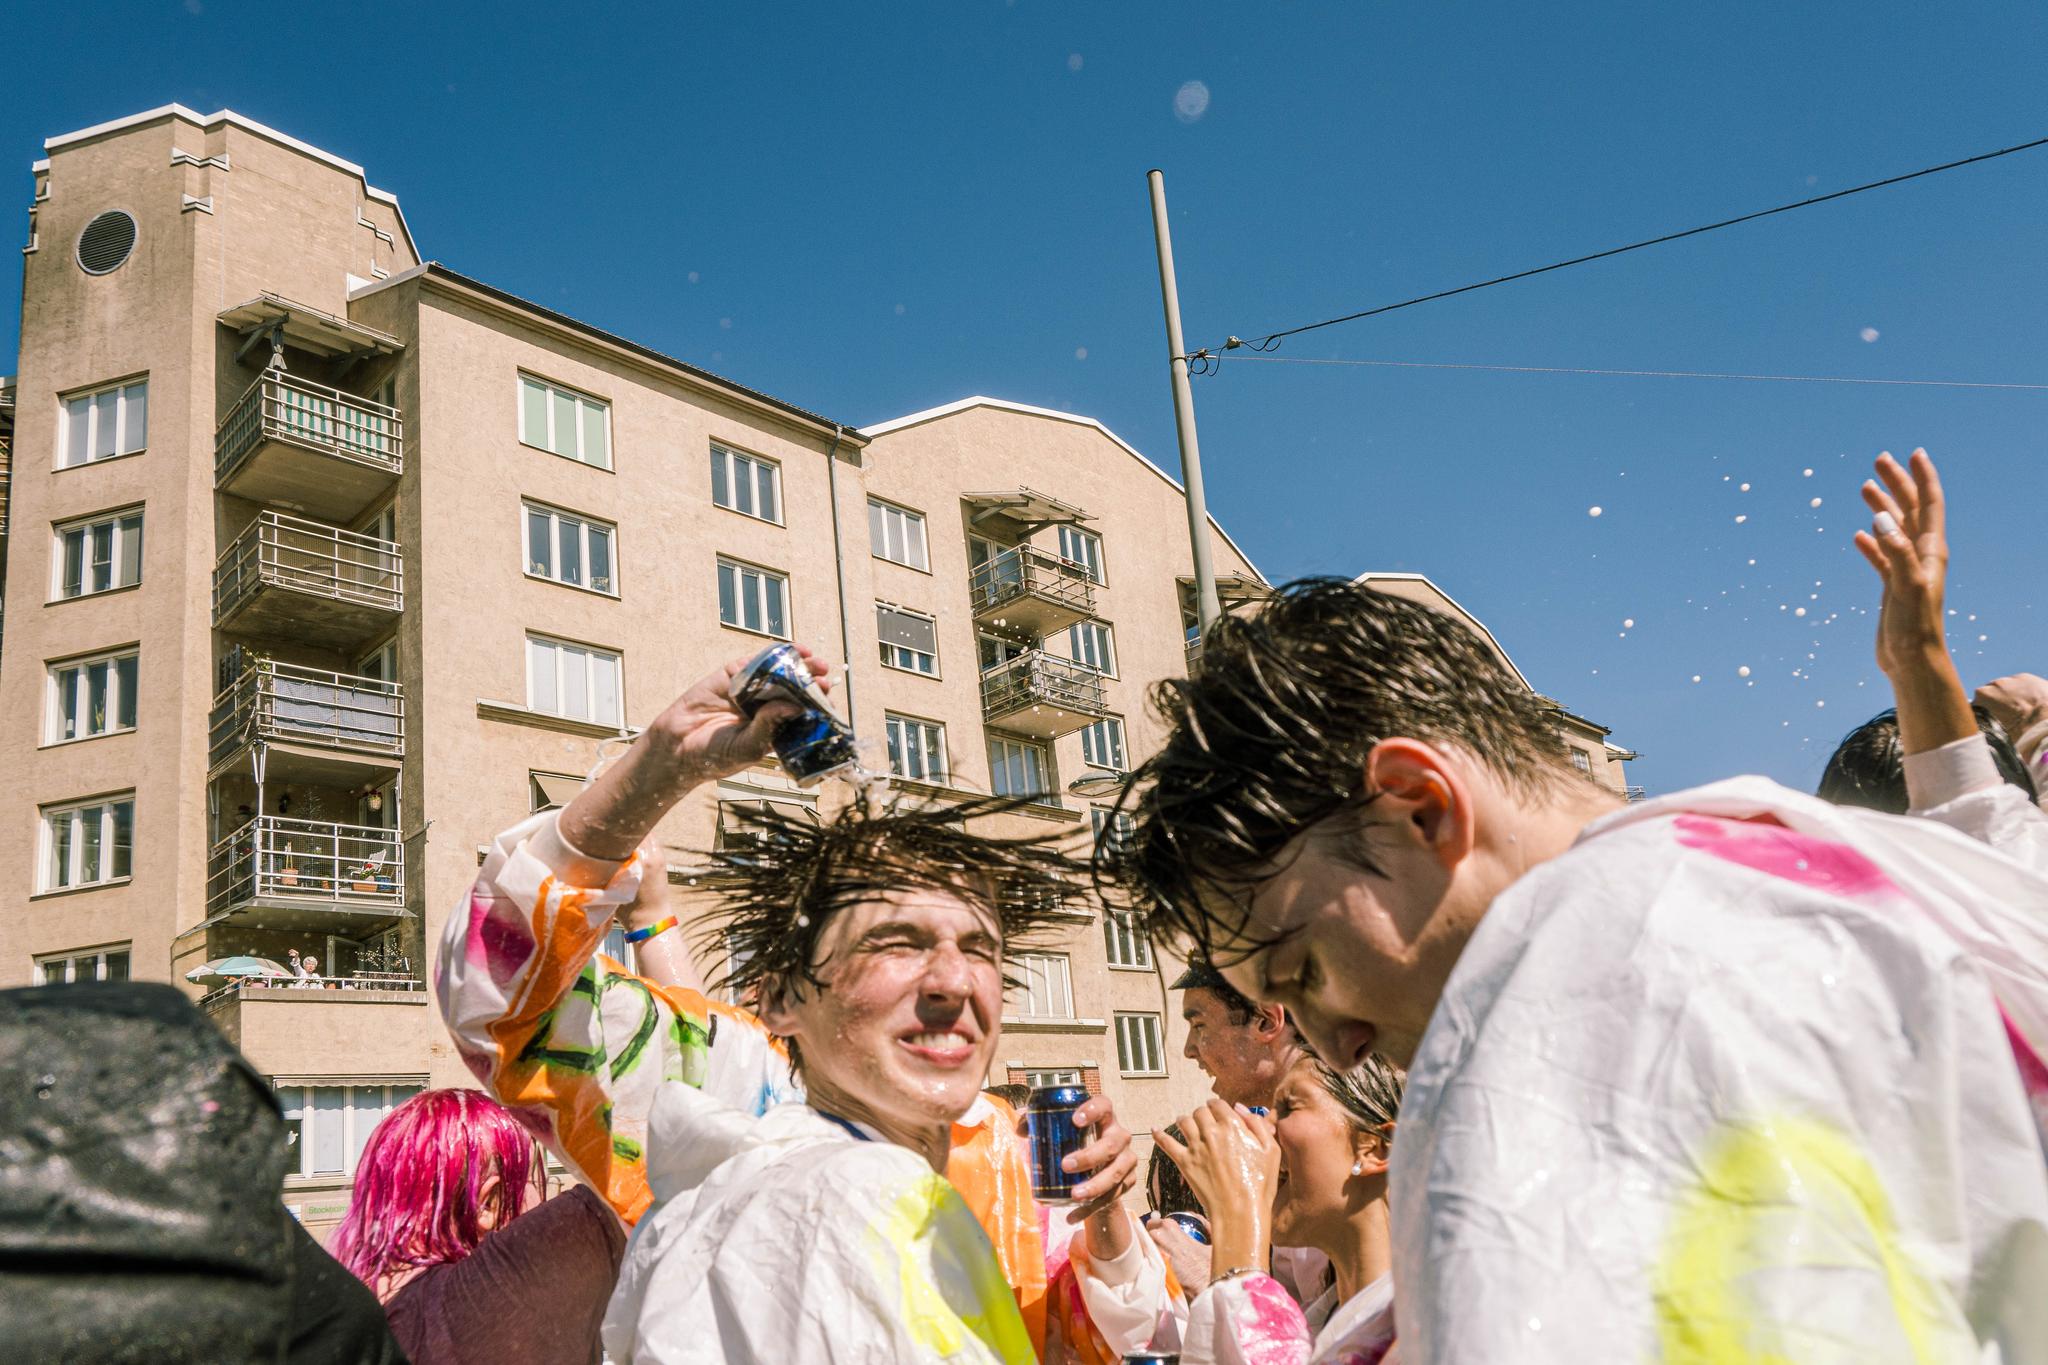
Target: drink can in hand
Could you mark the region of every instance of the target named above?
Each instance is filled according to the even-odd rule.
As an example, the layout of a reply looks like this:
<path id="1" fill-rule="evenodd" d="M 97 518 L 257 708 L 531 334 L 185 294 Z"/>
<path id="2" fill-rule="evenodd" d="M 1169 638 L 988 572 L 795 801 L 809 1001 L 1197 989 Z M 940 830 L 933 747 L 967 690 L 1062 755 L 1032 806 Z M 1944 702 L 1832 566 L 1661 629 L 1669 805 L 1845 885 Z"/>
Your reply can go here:
<path id="1" fill-rule="evenodd" d="M 782 767 L 801 786 L 813 785 L 828 775 L 854 767 L 858 757 L 852 729 L 832 712 L 796 646 L 784 643 L 773 646 L 751 659 L 731 680 L 730 691 L 736 706 L 749 718 L 770 701 L 795 702 L 803 711 L 776 726 L 772 743 Z"/>
<path id="2" fill-rule="evenodd" d="M 1122 1365 L 1179 1365 L 1181 1357 L 1178 1352 L 1166 1351 L 1143 1350 L 1126 1354 L 1121 1357 Z"/>
<path id="3" fill-rule="evenodd" d="M 1092 1139 L 1090 1130 L 1074 1124 L 1074 1113 L 1090 1098 L 1084 1086 L 1059 1086 L 1034 1088 L 1027 1104 L 1026 1121 L 1035 1199 L 1044 1204 L 1073 1204 L 1073 1188 L 1085 1182 L 1090 1173 L 1071 1173 L 1062 1169 L 1062 1159 L 1085 1146 Z"/>
<path id="4" fill-rule="evenodd" d="M 1169 1220 L 1180 1226 L 1190 1239 L 1204 1245 L 1210 1244 L 1210 1238 L 1203 1220 L 1195 1215 L 1181 1212 L 1166 1215 Z"/>

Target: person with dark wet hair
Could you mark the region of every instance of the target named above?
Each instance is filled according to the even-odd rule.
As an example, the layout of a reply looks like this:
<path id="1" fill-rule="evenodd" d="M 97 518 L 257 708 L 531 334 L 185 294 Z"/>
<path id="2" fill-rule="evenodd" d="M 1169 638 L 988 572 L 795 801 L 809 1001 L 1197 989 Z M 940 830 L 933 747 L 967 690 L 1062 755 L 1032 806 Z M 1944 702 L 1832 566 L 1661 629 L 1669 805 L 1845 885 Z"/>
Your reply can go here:
<path id="1" fill-rule="evenodd" d="M 537 816 L 499 838 L 439 955 L 440 1001 L 462 1055 L 488 1087 L 636 1225 L 603 1333 L 614 1361 L 1029 1361 L 1037 1345 L 987 1234 L 945 1176 L 952 1124 L 976 1106 L 1000 1032 L 1005 963 L 1085 891 L 1080 869 L 1046 836 L 1005 839 L 968 831 L 967 824 L 1018 804 L 996 798 L 934 807 L 883 804 L 864 791 L 822 824 L 766 816 L 761 840 L 709 854 L 697 881 L 709 903 L 697 927 L 716 936 L 727 966 L 715 987 L 758 1000 L 758 1017 L 592 957 L 618 912 L 638 922 L 644 839 L 692 788 L 761 761 L 789 707 L 772 703 L 747 719 L 730 696 L 738 659 L 692 686 L 561 812 Z M 1094 1321 L 1150 1335 L 1170 1301 L 1166 1271 L 1117 1202 L 1134 1177 L 1129 1137 L 1102 1099 L 1075 1117 L 1096 1130 L 1068 1166 L 1088 1177 L 1076 1189 L 1076 1275 Z M 685 929 L 666 913 L 628 934 L 644 946 Z"/>
<path id="2" fill-rule="evenodd" d="M 1908 775 L 1896 708 L 1887 708 L 1844 736 L 1824 769 L 1816 794 L 1828 802 L 1905 815 L 1914 805 L 1908 790 Z M 2037 799 L 2038 792 L 2025 764 L 2003 726 L 1981 705 L 1971 708 L 1998 779 L 2022 791 L 2030 802 Z"/>
<path id="3" fill-rule="evenodd" d="M 1388 1179 L 1396 1307 L 1403 1363 L 1850 1356 L 1976 1359 L 1994 1341 L 2009 1359 L 2048 1350 L 2033 1249 L 2048 1244 L 2048 914 L 2048 879 L 1940 822 L 1845 809 L 1748 777 L 1630 805 L 1575 776 L 1546 708 L 1463 622 L 1355 583 L 1310 579 L 1212 625 L 1195 672 L 1153 690 L 1166 742 L 1135 774 L 1121 803 L 1134 832 L 1098 855 L 1103 879 L 1127 889 L 1154 938 L 1172 952 L 1206 954 L 1248 998 L 1282 1004 L 1323 1061 L 1347 1069 L 1377 1050 L 1408 1073 Z"/>

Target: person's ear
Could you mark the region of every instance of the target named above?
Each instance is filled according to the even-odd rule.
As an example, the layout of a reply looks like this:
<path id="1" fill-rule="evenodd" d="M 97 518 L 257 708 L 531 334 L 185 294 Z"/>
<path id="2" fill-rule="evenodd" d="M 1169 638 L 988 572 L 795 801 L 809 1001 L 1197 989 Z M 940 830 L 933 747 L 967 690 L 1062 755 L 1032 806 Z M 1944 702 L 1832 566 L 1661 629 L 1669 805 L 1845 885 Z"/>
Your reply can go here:
<path id="1" fill-rule="evenodd" d="M 1476 842 L 1475 796 L 1460 767 L 1431 745 L 1413 739 L 1391 738 L 1378 742 L 1366 757 L 1365 790 L 1379 794 L 1373 806 L 1386 806 L 1381 818 L 1400 830 L 1449 870 L 1470 854 Z"/>
<path id="2" fill-rule="evenodd" d="M 1385 1176 L 1391 1163 L 1391 1124 L 1383 1131 L 1353 1129 L 1352 1140 L 1354 1155 L 1353 1175 L 1361 1177 Z"/>
<path id="3" fill-rule="evenodd" d="M 792 1007 L 795 1002 L 793 994 L 784 983 L 763 980 L 757 986 L 757 1017 L 770 1034 L 782 1038 L 792 1038 L 798 1031 L 796 1016 Z"/>
<path id="4" fill-rule="evenodd" d="M 1255 1035 L 1260 1041 L 1269 1043 L 1277 1040 L 1288 1032 L 1289 1025 L 1285 1009 L 1281 1006 L 1269 1004 L 1254 1004 L 1253 1024 Z"/>

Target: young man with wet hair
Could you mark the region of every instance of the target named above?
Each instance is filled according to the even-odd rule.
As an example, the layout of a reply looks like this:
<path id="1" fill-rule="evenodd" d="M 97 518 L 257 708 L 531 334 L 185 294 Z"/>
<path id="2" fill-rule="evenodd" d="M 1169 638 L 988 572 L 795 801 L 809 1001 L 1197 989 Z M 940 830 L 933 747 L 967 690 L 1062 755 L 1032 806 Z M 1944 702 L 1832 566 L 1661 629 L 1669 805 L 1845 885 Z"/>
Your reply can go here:
<path id="1" fill-rule="evenodd" d="M 1976 1359 L 1994 1341 L 2011 1361 L 2048 1351 L 2039 1287 L 2048 1271 L 2048 1181 L 2040 1120 L 2048 1114 L 2048 881 L 1939 823 L 1844 810 L 1749 777 L 1631 806 L 1571 770 L 1550 712 L 1462 622 L 1357 584 L 1311 580 L 1213 628 L 1192 678 L 1162 684 L 1154 699 L 1169 737 L 1128 790 L 1137 828 L 1109 869 L 1134 888 L 1155 935 L 1209 957 L 1250 998 L 1282 1003 L 1325 1063 L 1345 1069 L 1376 1050 L 1410 1071 L 1389 1185 L 1403 1362 L 1664 1359 Z"/>
<path id="2" fill-rule="evenodd" d="M 1095 1134 L 1067 1163 L 1078 1174 L 1073 1240 L 1041 1234 L 1034 1205 L 986 1228 L 945 1177 L 956 1123 L 975 1110 L 1000 1033 L 1004 960 L 1080 893 L 1075 866 L 1044 839 L 998 839 L 967 831 L 966 820 L 1005 808 L 993 801 L 922 810 L 878 807 L 862 796 L 823 824 L 775 820 L 758 846 L 715 854 L 703 884 L 729 965 L 722 986 L 758 1001 L 758 1015 L 708 1000 L 686 955 L 671 954 L 672 984 L 632 975 L 595 951 L 621 911 L 648 962 L 685 932 L 640 879 L 659 859 L 641 848 L 656 823 L 694 787 L 759 761 L 784 710 L 774 704 L 745 719 L 729 694 L 739 659 L 695 684 L 561 812 L 534 816 L 500 838 L 442 944 L 438 997 L 461 1054 L 480 1079 L 636 1227 L 605 1326 L 606 1349 L 618 1361 L 1026 1361 L 1054 1329 L 1082 1337 L 1082 1362 L 1145 1346 L 1172 1299 L 1166 1267 L 1120 1205 L 1136 1164 L 1109 1100 L 1097 1096 L 1075 1116 Z M 1026 1248 L 1039 1260 L 1010 1275 Z"/>

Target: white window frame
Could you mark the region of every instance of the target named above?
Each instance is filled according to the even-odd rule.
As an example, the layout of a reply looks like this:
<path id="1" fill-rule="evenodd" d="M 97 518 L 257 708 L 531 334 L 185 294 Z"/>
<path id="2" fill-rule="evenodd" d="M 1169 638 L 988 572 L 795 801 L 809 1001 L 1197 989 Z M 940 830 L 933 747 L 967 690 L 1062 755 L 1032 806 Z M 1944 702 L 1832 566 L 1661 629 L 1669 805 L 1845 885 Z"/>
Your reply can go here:
<path id="1" fill-rule="evenodd" d="M 1136 820 L 1128 813 L 1109 807 L 1091 807 L 1090 815 L 1093 844 L 1099 850 L 1105 845 L 1105 833 L 1113 828 L 1116 838 L 1126 838 L 1136 832 Z"/>
<path id="2" fill-rule="evenodd" d="M 1135 1012 L 1117 1012 L 1114 1017 L 1120 1075 L 1128 1076 L 1157 1077 L 1167 1075 L 1164 1052 L 1164 1035 L 1161 1015 L 1155 1013 Z"/>
<path id="3" fill-rule="evenodd" d="M 928 653 L 878 639 L 881 664 L 886 667 L 935 679 L 940 677 L 939 662 L 936 650 Z M 927 613 L 917 611 L 890 603 L 877 602 L 879 632 L 879 612 L 888 611 L 930 622 L 933 626 L 934 640 L 936 644 L 936 618 Z"/>
<path id="4" fill-rule="evenodd" d="M 533 713 L 613 728 L 623 728 L 625 712 L 623 658 L 620 651 L 529 631 L 525 634 L 526 708 Z M 582 658 L 584 695 L 591 715 L 575 715 L 564 708 L 568 695 L 566 669 L 572 656 L 581 654 Z M 535 677 L 536 646 L 553 651 L 553 687 L 557 706 L 542 705 Z M 609 660 L 613 668 L 613 694 L 618 714 L 607 717 L 596 714 L 598 661 Z"/>
<path id="5" fill-rule="evenodd" d="M 1149 938 L 1128 912 L 1104 911 L 1103 919 L 1107 965 L 1110 969 L 1152 971 L 1155 965 Z"/>
<path id="6" fill-rule="evenodd" d="M 121 884 L 132 880 L 135 841 L 134 792 L 130 790 L 82 800 L 45 805 L 39 811 L 37 894 Z M 84 827 L 87 819 L 97 820 L 101 866 L 93 871 L 102 875 L 86 876 Z M 126 873 L 115 871 L 119 822 L 117 807 L 128 807 L 130 868 Z M 60 821 L 68 824 L 66 881 L 59 882 L 54 864 L 58 849 L 57 827 Z"/>
<path id="7" fill-rule="evenodd" d="M 528 499 L 522 499 L 519 523 L 519 548 L 527 577 L 613 597 L 619 597 L 619 540 L 617 524 Z M 598 587 L 591 571 L 590 546 L 593 532 L 601 533 L 607 542 L 609 567 L 607 586 Z M 549 561 L 544 565 L 532 558 L 530 519 L 535 516 L 547 518 Z M 574 534 L 582 582 L 575 582 L 560 576 L 563 562 L 562 539 L 565 534 Z"/>
<path id="8" fill-rule="evenodd" d="M 60 396 L 56 468 L 61 471 L 145 451 L 149 418 L 148 377 L 123 380 Z M 100 397 L 114 395 L 114 432 L 111 449 L 106 454 L 94 455 L 103 422 Z M 80 458 L 71 458 L 74 432 L 83 424 L 82 444 L 86 453 Z M 86 405 L 83 416 L 73 411 L 73 405 L 82 402 Z"/>
<path id="9" fill-rule="evenodd" d="M 1592 773 L 1592 762 L 1591 755 L 1585 750 L 1574 745 L 1569 746 L 1571 761 L 1575 770 L 1582 774 L 1590 777 Z"/>
<path id="10" fill-rule="evenodd" d="M 885 714 L 885 730 L 891 772 L 901 780 L 921 782 L 936 786 L 948 786 L 951 770 L 947 757 L 946 728 L 943 723 L 912 716 L 890 712 Z M 919 760 L 924 775 L 915 775 L 910 770 L 913 751 Z"/>
<path id="11" fill-rule="evenodd" d="M 132 659 L 136 661 L 134 672 L 139 681 L 139 646 L 128 646 L 119 649 L 52 661 L 46 667 L 45 745 L 73 743 L 132 731 L 136 725 L 116 723 L 126 701 L 133 710 L 134 699 L 126 696 L 122 687 L 120 661 Z M 109 722 L 98 729 L 90 729 L 90 698 L 88 690 L 88 670 L 97 663 L 108 666 L 104 710 Z M 79 734 L 67 735 L 62 733 L 67 672 L 75 675 L 69 685 L 76 693 L 76 711 L 82 722 Z"/>
<path id="12" fill-rule="evenodd" d="M 376 1126 L 403 1102 L 426 1088 L 425 1076 L 416 1081 L 359 1083 L 339 1080 L 331 1083 L 304 1081 L 273 1085 L 287 1123 L 297 1122 L 297 1131 L 289 1145 L 296 1166 L 285 1170 L 287 1180 L 348 1180 L 355 1174 L 363 1150 Z M 337 1171 L 315 1169 L 316 1125 L 322 1112 L 332 1112 L 342 1129 L 343 1168 Z M 311 1092 L 318 1090 L 342 1090 L 344 1100 L 338 1111 L 320 1111 Z M 361 1091 L 373 1104 L 374 1117 L 358 1115 L 355 1092 Z"/>
<path id="13" fill-rule="evenodd" d="M 1011 961 L 1015 972 L 1021 981 L 1021 989 L 1013 993 L 1012 1002 L 1014 1009 L 1005 1008 L 1009 1017 L 1024 1020 L 1071 1020 L 1076 1018 L 1073 1001 L 1070 957 L 1065 953 L 1027 953 L 1018 955 Z"/>
<path id="14" fill-rule="evenodd" d="M 1128 771 L 1128 748 L 1123 722 L 1120 717 L 1109 716 L 1092 723 L 1080 731 L 1084 762 L 1094 768 L 1117 772 Z"/>
<path id="15" fill-rule="evenodd" d="M 988 756 L 990 768 L 990 792 L 999 796 L 1028 796 L 1043 803 L 1056 800 L 1051 749 L 1043 743 L 991 733 L 988 737 Z M 1035 757 L 1038 782 L 1037 787 L 1029 791 L 1009 786 L 1007 775 L 1013 758 L 1023 762 L 1028 769 Z"/>
<path id="16" fill-rule="evenodd" d="M 1062 559 L 1081 566 L 1090 580 L 1099 585 L 1107 584 L 1102 539 L 1099 535 L 1068 524 L 1058 526 L 1058 553 Z"/>
<path id="17" fill-rule="evenodd" d="M 595 468 L 609 470 L 613 468 L 612 414 L 610 401 L 521 370 L 515 380 L 516 421 L 520 443 Z M 575 450 L 561 450 L 555 443 L 557 405 L 553 398 L 558 394 L 573 400 L 578 412 Z M 604 447 L 601 460 L 588 459 L 583 449 L 583 436 L 587 426 L 582 415 L 586 408 L 595 408 L 603 414 L 601 426 Z M 546 430 L 538 433 L 529 430 L 526 408 L 527 384 L 538 386 L 548 394 L 543 406 Z"/>
<path id="18" fill-rule="evenodd" d="M 871 553 L 874 557 L 922 572 L 930 572 L 928 523 L 922 512 L 870 496 L 868 501 L 871 538 Z"/>
<path id="19" fill-rule="evenodd" d="M 1079 1067 L 1048 1067 L 1044 1068 L 1018 1068 L 1023 1083 L 1033 1089 L 1048 1088 L 1056 1086 L 1080 1086 L 1084 1084 L 1083 1069 Z"/>
<path id="20" fill-rule="evenodd" d="M 143 507 L 139 505 L 53 524 L 49 602 L 71 601 L 137 586 L 142 581 L 143 557 L 147 544 Z M 109 527 L 108 587 L 92 587 L 94 532 L 103 525 Z M 79 593 L 65 594 L 65 540 L 74 531 L 81 535 Z M 124 565 L 129 561 L 128 542 L 131 535 L 138 543 L 133 557 L 135 579 L 123 582 L 120 576 Z"/>
<path id="21" fill-rule="evenodd" d="M 770 638 L 788 640 L 793 638 L 793 604 L 789 577 L 786 573 L 721 555 L 717 557 L 718 618 L 724 627 Z M 781 631 L 774 630 L 768 590 L 770 581 L 779 585 L 783 621 Z M 724 576 L 729 571 L 733 576 L 733 597 L 737 619 L 727 619 L 725 612 Z M 746 608 L 752 604 L 761 626 L 745 625 Z"/>
<path id="22" fill-rule="evenodd" d="M 1069 658 L 1079 666 L 1106 677 L 1117 677 L 1116 652 L 1112 626 L 1108 623 L 1095 620 L 1088 620 L 1072 624 L 1068 629 Z"/>
<path id="23" fill-rule="evenodd" d="M 713 504 L 750 518 L 779 526 L 786 525 L 780 461 L 737 449 L 715 439 L 710 444 Z M 768 470 L 775 515 L 765 517 L 759 510 L 759 470 Z M 739 469 L 747 468 L 746 497 L 753 507 L 739 506 Z M 727 500 L 718 499 L 721 467 Z"/>
<path id="24" fill-rule="evenodd" d="M 82 981 L 131 980 L 133 971 L 132 945 L 129 941 L 91 949 L 72 950 L 64 953 L 40 955 L 34 959 L 36 985 L 72 984 Z M 109 959 L 117 956 L 123 959 L 120 977 L 108 976 Z M 79 966 L 90 963 L 92 975 L 82 977 L 78 971 Z M 62 966 L 61 976 L 51 972 L 54 966 Z"/>

